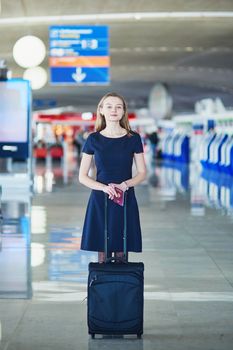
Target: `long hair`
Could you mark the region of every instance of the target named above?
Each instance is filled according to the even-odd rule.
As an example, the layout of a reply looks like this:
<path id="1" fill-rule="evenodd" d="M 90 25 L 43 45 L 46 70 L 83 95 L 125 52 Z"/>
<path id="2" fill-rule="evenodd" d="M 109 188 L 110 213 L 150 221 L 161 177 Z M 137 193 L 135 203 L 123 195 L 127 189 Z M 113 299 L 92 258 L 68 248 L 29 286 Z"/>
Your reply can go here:
<path id="1" fill-rule="evenodd" d="M 120 123 L 120 126 L 124 128 L 127 132 L 127 134 L 129 134 L 131 130 L 128 119 L 128 112 L 126 102 L 124 98 L 120 95 L 114 92 L 110 92 L 103 96 L 99 103 L 97 107 L 97 117 L 95 125 L 95 130 L 98 131 L 102 131 L 106 126 L 105 116 L 100 112 L 100 108 L 103 107 L 103 103 L 107 97 L 117 97 L 122 101 L 124 113 L 119 123 Z"/>

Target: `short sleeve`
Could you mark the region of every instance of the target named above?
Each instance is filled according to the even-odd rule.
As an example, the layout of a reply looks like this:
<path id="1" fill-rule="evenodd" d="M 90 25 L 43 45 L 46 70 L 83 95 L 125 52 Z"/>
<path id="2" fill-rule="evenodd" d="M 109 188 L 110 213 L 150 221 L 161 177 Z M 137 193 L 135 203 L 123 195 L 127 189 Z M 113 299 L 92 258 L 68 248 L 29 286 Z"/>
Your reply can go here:
<path id="1" fill-rule="evenodd" d="M 92 155 L 94 154 L 94 149 L 92 143 L 92 135 L 90 134 L 87 138 L 83 146 L 82 151 L 82 152 L 87 154 Z"/>
<path id="2" fill-rule="evenodd" d="M 134 138 L 135 139 L 134 142 L 134 153 L 143 153 L 143 147 L 141 138 L 139 134 L 135 133 Z"/>

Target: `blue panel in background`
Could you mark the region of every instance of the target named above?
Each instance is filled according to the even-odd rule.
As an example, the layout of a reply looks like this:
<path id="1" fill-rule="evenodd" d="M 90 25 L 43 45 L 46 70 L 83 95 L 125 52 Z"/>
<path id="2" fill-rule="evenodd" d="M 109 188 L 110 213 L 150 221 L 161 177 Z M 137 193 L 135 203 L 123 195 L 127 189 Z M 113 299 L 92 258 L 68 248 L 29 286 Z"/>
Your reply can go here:
<path id="1" fill-rule="evenodd" d="M 57 101 L 55 99 L 43 98 L 45 99 L 41 98 L 34 98 L 33 101 L 33 109 L 37 109 L 48 108 L 56 107 L 57 105 Z"/>
<path id="2" fill-rule="evenodd" d="M 73 67 L 67 67 L 63 68 L 57 67 L 51 67 L 51 83 L 78 84 L 85 83 L 89 83 L 108 84 L 109 82 L 109 68 L 81 68 L 77 73 L 77 68 Z"/>
<path id="3" fill-rule="evenodd" d="M 89 26 L 85 25 L 81 26 L 66 26 L 51 26 L 49 31 L 50 47 L 50 58 L 55 59 L 50 61 L 51 84 L 66 84 L 70 85 L 85 84 L 108 84 L 110 79 L 109 72 L 109 30 L 108 26 Z M 98 57 L 103 58 L 108 57 L 103 66 L 98 67 L 98 63 L 94 64 L 87 59 L 81 64 L 79 60 L 79 65 L 71 60 L 74 58 L 80 58 L 83 57 L 87 57 L 94 58 Z"/>
<path id="4" fill-rule="evenodd" d="M 49 33 L 50 45 L 50 57 L 62 57 L 58 54 L 57 56 L 55 49 L 59 49 L 58 48 L 63 50 L 62 56 L 77 56 L 109 56 L 109 47 L 108 26 L 52 26 Z"/>

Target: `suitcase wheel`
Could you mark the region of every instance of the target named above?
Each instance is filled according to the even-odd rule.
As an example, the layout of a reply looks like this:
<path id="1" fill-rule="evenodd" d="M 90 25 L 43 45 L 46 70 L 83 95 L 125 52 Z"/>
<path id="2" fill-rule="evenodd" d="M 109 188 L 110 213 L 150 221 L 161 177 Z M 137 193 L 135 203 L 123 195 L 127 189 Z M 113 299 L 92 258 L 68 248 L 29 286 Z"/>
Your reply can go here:
<path id="1" fill-rule="evenodd" d="M 93 333 L 91 333 L 91 338 L 94 339 L 95 338 L 95 334 Z"/>
<path id="2" fill-rule="evenodd" d="M 137 338 L 140 339 L 141 339 L 142 335 L 140 332 L 138 335 L 137 333 Z"/>

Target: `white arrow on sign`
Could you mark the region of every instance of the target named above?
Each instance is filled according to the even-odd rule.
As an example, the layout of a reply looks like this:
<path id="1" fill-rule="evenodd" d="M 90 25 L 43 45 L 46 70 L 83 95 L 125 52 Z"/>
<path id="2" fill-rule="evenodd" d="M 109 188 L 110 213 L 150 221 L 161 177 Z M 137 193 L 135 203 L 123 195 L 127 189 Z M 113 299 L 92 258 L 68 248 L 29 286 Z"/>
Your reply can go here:
<path id="1" fill-rule="evenodd" d="M 85 78 L 86 77 L 86 73 L 82 73 L 82 70 L 79 66 L 77 69 L 76 67 L 76 72 L 72 74 L 72 78 L 78 83 L 82 82 Z"/>

